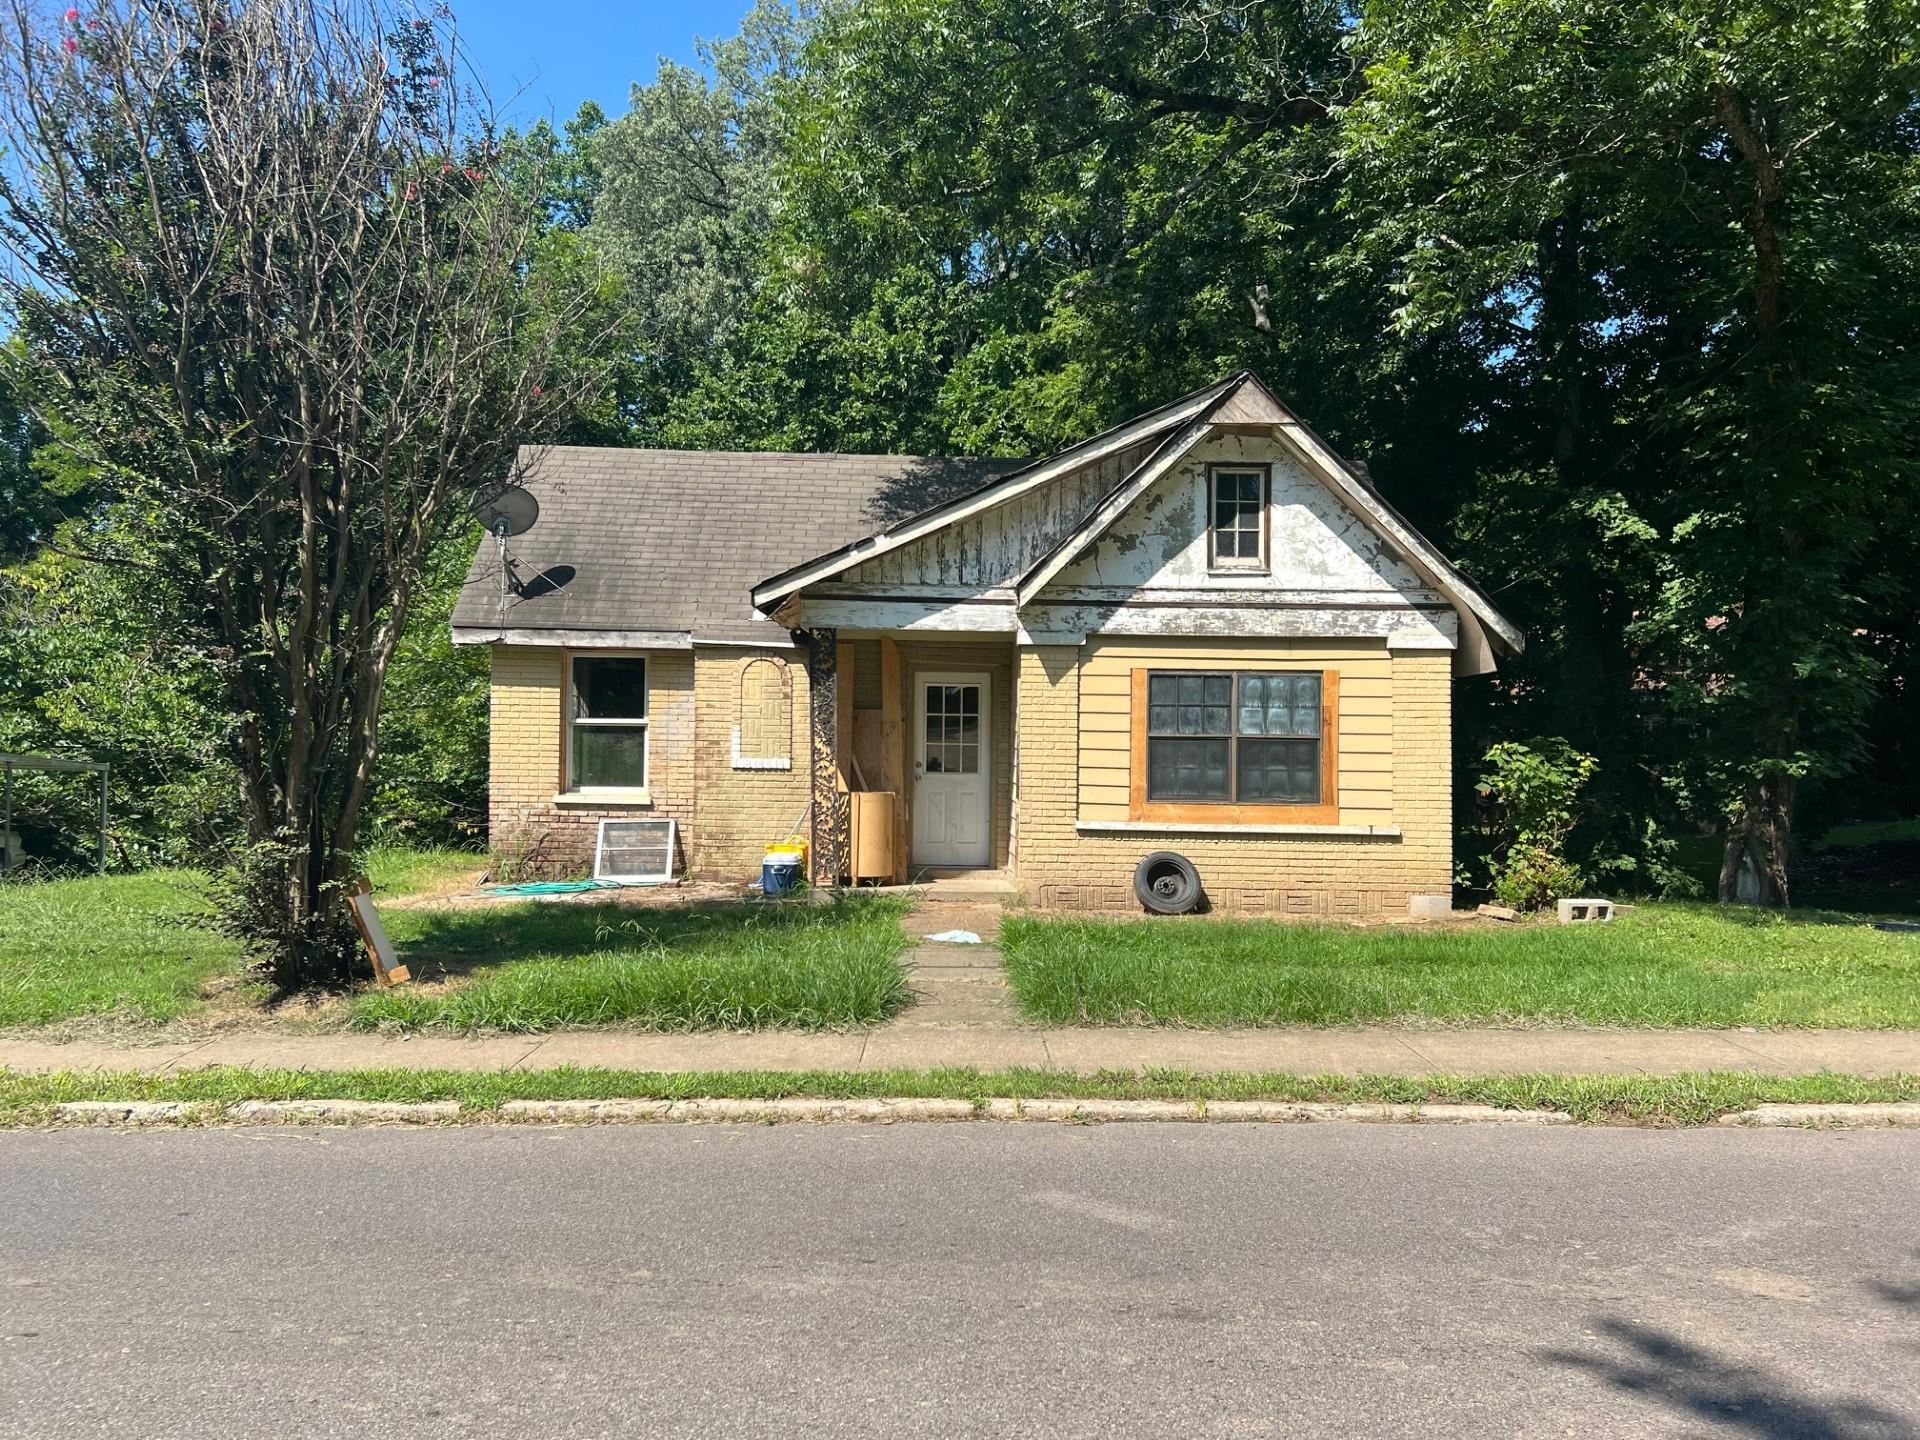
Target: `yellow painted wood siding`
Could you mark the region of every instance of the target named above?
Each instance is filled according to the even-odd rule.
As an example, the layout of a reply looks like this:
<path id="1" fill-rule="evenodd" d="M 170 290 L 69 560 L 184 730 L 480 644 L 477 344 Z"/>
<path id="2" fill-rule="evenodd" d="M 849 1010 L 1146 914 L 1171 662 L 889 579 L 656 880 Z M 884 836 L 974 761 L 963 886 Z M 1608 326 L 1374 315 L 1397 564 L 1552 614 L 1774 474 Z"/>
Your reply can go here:
<path id="1" fill-rule="evenodd" d="M 1170 641 L 1131 639 L 1067 646 L 1020 648 L 1016 708 L 1020 718 L 1016 851 L 1019 884 L 1030 902 L 1051 909 L 1138 911 L 1130 890 L 1133 867 L 1151 849 L 1175 849 L 1195 861 L 1211 905 L 1221 913 L 1313 917 L 1404 915 L 1411 894 L 1447 894 L 1451 885 L 1450 743 L 1451 654 L 1444 650 L 1390 652 L 1379 642 L 1282 640 Z M 1332 668 L 1340 673 L 1338 783 L 1341 824 L 1398 827 L 1399 835 L 1375 837 L 1238 835 L 1179 832 L 1080 833 L 1077 821 L 1127 820 L 1130 771 L 1130 674 L 1135 667 Z"/>
<path id="2" fill-rule="evenodd" d="M 1082 647 L 1079 714 L 1078 815 L 1085 820 L 1127 820 L 1131 777 L 1131 688 L 1134 669 L 1330 670 L 1338 672 L 1337 802 L 1341 824 L 1385 825 L 1393 809 L 1393 662 L 1383 642 L 1333 642 L 1298 640 L 1165 640 L 1126 639 L 1091 642 Z"/>

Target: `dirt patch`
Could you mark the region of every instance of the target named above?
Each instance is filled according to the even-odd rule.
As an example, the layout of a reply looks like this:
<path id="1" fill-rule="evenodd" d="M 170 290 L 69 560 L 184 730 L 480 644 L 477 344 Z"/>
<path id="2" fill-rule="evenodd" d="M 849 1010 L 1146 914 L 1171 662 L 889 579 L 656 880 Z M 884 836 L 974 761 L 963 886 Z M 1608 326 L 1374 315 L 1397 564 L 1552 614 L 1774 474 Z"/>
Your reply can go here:
<path id="1" fill-rule="evenodd" d="M 1789 876 L 1796 903 L 1804 899 L 1817 904 L 1821 893 L 1882 895 L 1888 908 L 1908 909 L 1920 907 L 1920 840 L 1891 840 L 1808 855 L 1794 862 Z"/>

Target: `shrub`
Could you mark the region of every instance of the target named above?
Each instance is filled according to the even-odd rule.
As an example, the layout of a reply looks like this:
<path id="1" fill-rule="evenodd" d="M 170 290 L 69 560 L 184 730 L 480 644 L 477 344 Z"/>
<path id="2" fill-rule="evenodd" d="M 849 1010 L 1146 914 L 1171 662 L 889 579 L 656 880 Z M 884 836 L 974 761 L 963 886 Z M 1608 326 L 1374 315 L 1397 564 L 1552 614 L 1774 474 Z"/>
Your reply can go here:
<path id="1" fill-rule="evenodd" d="M 1488 859 L 1493 893 L 1501 903 L 1523 910 L 1535 910 L 1580 890 L 1585 877 L 1565 853 L 1565 839 L 1576 821 L 1578 796 L 1598 767 L 1597 761 L 1556 736 L 1523 742 L 1503 742 L 1488 749 L 1478 793 L 1493 808 L 1496 839 Z"/>

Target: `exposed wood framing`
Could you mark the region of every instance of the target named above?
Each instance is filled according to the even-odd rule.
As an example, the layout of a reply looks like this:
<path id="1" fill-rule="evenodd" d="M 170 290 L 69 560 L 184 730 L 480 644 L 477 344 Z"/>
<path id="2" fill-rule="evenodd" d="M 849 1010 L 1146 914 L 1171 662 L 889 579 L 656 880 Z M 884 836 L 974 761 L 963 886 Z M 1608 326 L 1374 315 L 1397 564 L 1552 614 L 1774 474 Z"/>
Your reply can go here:
<path id="1" fill-rule="evenodd" d="M 856 646 L 852 642 L 836 646 L 836 772 L 840 789 L 850 791 L 869 788 L 859 773 L 855 757 L 854 736 L 854 711 Z"/>
<path id="2" fill-rule="evenodd" d="M 903 659 L 897 642 L 891 636 L 880 639 L 881 717 L 881 742 L 882 772 L 879 785 L 895 795 L 894 818 L 894 883 L 905 883 L 908 877 L 909 822 L 908 753 L 908 729 L 905 717 L 906 686 Z"/>
<path id="3" fill-rule="evenodd" d="M 810 878 L 815 885 L 835 886 L 845 872 L 848 849 L 848 803 L 839 782 L 838 634 L 833 628 L 807 631 L 807 661 L 810 701 Z"/>

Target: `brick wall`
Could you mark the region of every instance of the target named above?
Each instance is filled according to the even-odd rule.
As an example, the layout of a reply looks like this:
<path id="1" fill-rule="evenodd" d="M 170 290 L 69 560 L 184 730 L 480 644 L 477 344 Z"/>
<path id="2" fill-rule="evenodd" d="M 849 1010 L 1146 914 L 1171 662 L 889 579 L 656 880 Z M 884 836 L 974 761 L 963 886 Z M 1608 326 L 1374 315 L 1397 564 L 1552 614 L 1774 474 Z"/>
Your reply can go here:
<path id="1" fill-rule="evenodd" d="M 700 647 L 694 652 L 695 712 L 692 783 L 697 796 L 692 828 L 696 878 L 745 881 L 758 876 L 765 847 L 784 838 L 798 825 L 804 833 L 808 799 L 808 686 L 803 654 L 792 650 L 753 650 L 729 647 Z M 789 768 L 734 767 L 733 731 L 740 722 L 741 681 L 749 663 L 766 659 L 777 665 L 788 683 L 785 723 Z M 760 666 L 756 678 L 764 679 L 767 671 Z"/>
<path id="2" fill-rule="evenodd" d="M 682 867 L 696 867 L 696 838 L 687 828 L 694 817 L 693 758 L 695 721 L 694 660 L 688 651 L 641 651 L 648 662 L 648 797 L 646 803 L 584 804 L 564 797 L 563 687 L 568 652 L 559 647 L 503 646 L 491 648 L 489 821 L 491 847 L 533 877 L 572 878 L 590 874 L 598 820 L 605 818 L 670 818 L 678 820 Z"/>
<path id="3" fill-rule="evenodd" d="M 1019 882 L 1028 900 L 1050 909 L 1137 911 L 1131 888 L 1133 868 L 1144 854 L 1157 849 L 1177 850 L 1195 863 L 1213 910 L 1228 914 L 1319 916 L 1405 915 L 1410 894 L 1447 893 L 1451 886 L 1450 743 L 1451 655 L 1441 650 L 1351 655 L 1337 646 L 1298 641 L 1237 641 L 1231 656 L 1185 642 L 1169 642 L 1169 663 L 1322 665 L 1364 671 L 1367 683 L 1341 687 L 1342 749 L 1349 729 L 1356 742 L 1356 765 L 1339 756 L 1341 822 L 1398 826 L 1399 838 L 1228 836 L 1171 833 L 1081 834 L 1075 820 L 1115 818 L 1112 767 L 1131 763 L 1088 737 L 1100 733 L 1112 651 L 1103 658 L 1101 645 L 1022 647 L 1019 653 L 1020 772 L 1016 846 Z M 1350 689 L 1359 706 L 1349 727 L 1347 705 Z M 1391 737 L 1380 760 L 1381 736 Z"/>

